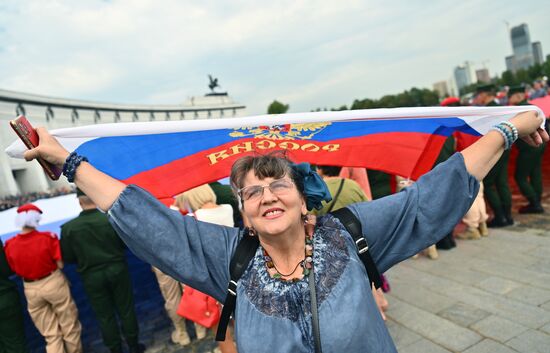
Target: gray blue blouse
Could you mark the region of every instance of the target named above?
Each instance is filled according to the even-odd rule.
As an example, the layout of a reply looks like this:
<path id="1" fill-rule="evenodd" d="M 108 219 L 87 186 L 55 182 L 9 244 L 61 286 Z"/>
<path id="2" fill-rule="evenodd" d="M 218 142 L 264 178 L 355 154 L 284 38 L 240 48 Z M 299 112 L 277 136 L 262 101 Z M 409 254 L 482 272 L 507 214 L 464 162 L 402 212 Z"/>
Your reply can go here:
<path id="1" fill-rule="evenodd" d="M 226 227 L 197 221 L 192 217 L 183 217 L 177 212 L 169 209 L 145 191 L 135 186 L 127 186 L 109 211 L 111 223 L 131 250 L 142 259 L 182 282 L 224 302 L 229 276 L 229 263 L 241 235 L 239 229 Z M 479 186 L 477 180 L 466 171 L 462 154 L 457 153 L 446 162 L 441 164 L 402 192 L 370 202 L 354 204 L 349 207 L 360 220 L 372 256 L 380 272 L 384 272 L 395 264 L 408 258 L 437 241 L 449 232 L 467 211 L 475 198 Z M 314 236 L 314 263 L 322 346 L 323 352 L 397 352 L 372 296 L 366 271 L 357 254 L 354 242 L 338 220 L 329 215 L 319 219 Z M 271 278 L 267 272 L 260 247 L 239 282 L 235 316 L 236 322 L 235 336 L 240 353 L 277 352 L 314 352 L 311 318 L 310 295 L 306 278 L 293 284 Z"/>

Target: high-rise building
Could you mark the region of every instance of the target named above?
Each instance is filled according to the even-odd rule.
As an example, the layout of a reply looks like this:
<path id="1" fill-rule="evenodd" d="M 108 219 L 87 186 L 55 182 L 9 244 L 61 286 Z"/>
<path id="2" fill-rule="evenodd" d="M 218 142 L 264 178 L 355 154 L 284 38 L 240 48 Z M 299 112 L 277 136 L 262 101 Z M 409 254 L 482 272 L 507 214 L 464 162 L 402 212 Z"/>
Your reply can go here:
<path id="1" fill-rule="evenodd" d="M 465 64 L 461 66 L 457 66 L 454 70 L 454 77 L 457 88 L 459 91 L 463 88 L 471 84 L 472 83 L 470 66 L 468 62 L 465 62 Z"/>
<path id="2" fill-rule="evenodd" d="M 448 88 L 447 81 L 439 81 L 433 84 L 433 90 L 437 92 L 439 97 L 442 98 L 448 96 L 449 96 L 449 92 Z"/>
<path id="3" fill-rule="evenodd" d="M 510 55 L 505 58 L 506 63 L 506 67 L 507 71 L 510 71 L 515 72 L 516 70 L 515 58 L 514 55 Z"/>
<path id="4" fill-rule="evenodd" d="M 541 42 L 539 41 L 532 43 L 532 48 L 534 59 L 534 63 L 537 64 L 541 64 L 544 62 L 544 58 L 542 50 Z"/>
<path id="5" fill-rule="evenodd" d="M 520 25 L 512 28 L 510 33 L 515 61 L 515 70 L 526 69 L 533 65 L 534 63 L 533 49 L 530 37 L 529 29 L 526 23 Z"/>
<path id="6" fill-rule="evenodd" d="M 486 68 L 482 68 L 484 69 L 480 69 L 476 70 L 476 78 L 478 83 L 490 83 L 491 79 L 489 74 L 489 70 Z"/>

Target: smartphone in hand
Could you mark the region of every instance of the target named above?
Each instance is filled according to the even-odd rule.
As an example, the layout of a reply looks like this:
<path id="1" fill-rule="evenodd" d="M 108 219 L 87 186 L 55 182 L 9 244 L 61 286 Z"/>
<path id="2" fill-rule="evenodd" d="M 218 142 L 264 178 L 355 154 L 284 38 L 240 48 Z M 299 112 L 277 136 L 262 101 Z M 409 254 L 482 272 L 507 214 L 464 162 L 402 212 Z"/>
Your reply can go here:
<path id="1" fill-rule="evenodd" d="M 17 119 L 9 121 L 11 126 L 22 141 L 29 150 L 39 145 L 39 139 L 38 135 L 35 130 L 25 116 L 21 115 Z M 58 180 L 62 172 L 61 168 L 50 163 L 46 161 L 41 158 L 37 158 L 37 160 L 51 180 Z"/>

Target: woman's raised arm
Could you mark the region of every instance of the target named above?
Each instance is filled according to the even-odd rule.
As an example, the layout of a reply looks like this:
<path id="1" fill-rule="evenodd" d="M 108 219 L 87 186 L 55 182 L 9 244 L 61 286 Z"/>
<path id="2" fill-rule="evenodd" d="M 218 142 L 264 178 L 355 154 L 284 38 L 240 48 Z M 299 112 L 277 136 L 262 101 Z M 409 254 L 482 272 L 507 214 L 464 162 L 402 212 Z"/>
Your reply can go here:
<path id="1" fill-rule="evenodd" d="M 98 207 L 106 212 L 112 205 L 127 185 L 96 169 L 90 164 L 83 161 L 77 169 L 75 176 L 75 183 L 85 194 L 91 198 Z M 70 153 L 43 127 L 38 127 L 37 131 L 40 141 L 39 146 L 24 153 L 25 160 L 31 160 L 40 157 L 53 164 L 62 167 Z"/>

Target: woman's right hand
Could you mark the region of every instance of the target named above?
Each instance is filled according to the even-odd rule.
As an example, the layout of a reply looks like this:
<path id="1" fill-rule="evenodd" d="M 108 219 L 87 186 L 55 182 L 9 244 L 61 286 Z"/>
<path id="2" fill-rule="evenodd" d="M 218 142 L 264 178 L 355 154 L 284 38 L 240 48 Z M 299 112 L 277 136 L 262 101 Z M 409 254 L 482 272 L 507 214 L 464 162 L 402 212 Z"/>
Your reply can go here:
<path id="1" fill-rule="evenodd" d="M 39 145 L 33 149 L 29 150 L 24 153 L 24 158 L 28 161 L 35 159 L 39 157 L 50 163 L 54 165 L 61 166 L 65 163 L 66 158 L 68 157 L 69 153 L 57 140 L 56 138 L 49 134 L 49 132 L 43 127 L 38 127 L 36 131 L 39 137 Z"/>

